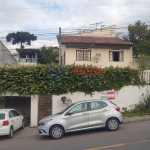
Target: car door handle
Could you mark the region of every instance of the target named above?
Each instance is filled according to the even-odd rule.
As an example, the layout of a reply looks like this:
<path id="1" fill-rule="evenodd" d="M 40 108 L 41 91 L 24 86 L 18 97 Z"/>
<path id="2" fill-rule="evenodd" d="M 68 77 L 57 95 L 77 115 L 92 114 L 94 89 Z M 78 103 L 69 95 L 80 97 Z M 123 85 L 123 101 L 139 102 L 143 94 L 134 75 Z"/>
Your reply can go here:
<path id="1" fill-rule="evenodd" d="M 109 110 L 105 109 L 102 111 L 105 112 Z"/>

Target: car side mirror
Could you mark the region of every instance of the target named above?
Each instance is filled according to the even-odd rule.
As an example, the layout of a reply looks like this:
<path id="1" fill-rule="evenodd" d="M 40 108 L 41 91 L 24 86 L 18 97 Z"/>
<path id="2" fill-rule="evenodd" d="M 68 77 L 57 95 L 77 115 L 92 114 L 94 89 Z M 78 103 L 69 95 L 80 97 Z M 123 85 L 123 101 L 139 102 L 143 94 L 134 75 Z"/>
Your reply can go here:
<path id="1" fill-rule="evenodd" d="M 73 114 L 73 111 L 70 111 L 66 114 L 69 115 Z"/>

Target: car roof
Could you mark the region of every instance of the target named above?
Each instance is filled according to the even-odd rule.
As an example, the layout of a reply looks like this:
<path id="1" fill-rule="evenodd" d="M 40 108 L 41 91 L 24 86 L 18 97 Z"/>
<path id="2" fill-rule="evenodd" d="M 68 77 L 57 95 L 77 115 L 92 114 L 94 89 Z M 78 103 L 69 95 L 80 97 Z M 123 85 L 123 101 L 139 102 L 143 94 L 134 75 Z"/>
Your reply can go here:
<path id="1" fill-rule="evenodd" d="M 0 113 L 5 113 L 11 110 L 15 110 L 11 108 L 6 108 L 8 109 L 0 109 Z"/>
<path id="2" fill-rule="evenodd" d="M 84 100 L 73 103 L 75 104 L 85 102 L 98 101 L 108 102 L 110 100 L 106 100 L 96 99 L 91 99 L 87 100 Z"/>

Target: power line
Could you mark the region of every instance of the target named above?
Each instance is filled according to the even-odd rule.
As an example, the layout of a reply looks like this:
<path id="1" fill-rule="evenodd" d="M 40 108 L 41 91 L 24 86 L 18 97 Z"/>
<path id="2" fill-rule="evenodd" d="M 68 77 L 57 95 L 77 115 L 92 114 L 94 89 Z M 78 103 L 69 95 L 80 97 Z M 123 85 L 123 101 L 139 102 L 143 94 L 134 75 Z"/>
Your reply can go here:
<path id="1" fill-rule="evenodd" d="M 34 35 L 38 36 L 38 40 L 39 39 L 43 38 L 41 39 L 45 38 L 43 37 L 48 38 L 53 37 L 59 34 L 57 33 L 59 32 L 55 32 L 55 30 L 51 29 L 49 29 L 48 30 L 53 31 L 53 32 L 49 32 L 45 29 L 40 29 L 38 30 L 39 29 L 36 30 L 34 30 L 39 32 L 35 32 Z M 95 30 L 96 29 L 86 28 L 65 28 L 62 30 L 62 34 L 70 34 L 68 33 L 74 34 L 85 31 L 91 32 Z M 106 31 L 112 31 L 110 30 L 115 29 L 117 30 L 116 33 L 119 30 L 123 32 L 126 30 L 127 30 L 128 27 L 124 26 L 125 27 L 115 27 L 107 26 L 109 27 L 101 28 L 102 29 L 98 29 L 96 30 L 101 30 L 101 32 Z M 5 36 L 1 36 L 0 39 L 3 40 L 7 37 Z M 146 26 L 150 26 L 149 24 Z M 45 30 L 47 31 L 46 33 L 44 30 Z M 41 30 L 43 31 L 39 31 L 40 30 Z M 6 34 L 6 31 L 5 32 Z"/>
<path id="2" fill-rule="evenodd" d="M 59 33 L 57 33 L 36 33 L 33 35 L 50 35 L 48 34 L 52 35 L 50 34 L 55 35 Z"/>
<path id="3" fill-rule="evenodd" d="M 55 30 L 55 33 L 58 33 L 58 28 L 50 28 L 48 29 L 36 29 L 24 30 L 24 32 L 31 31 L 36 31 L 40 32 L 47 31 L 53 31 L 53 34 Z M 81 27 L 80 28 L 78 27 L 67 27 L 63 28 L 62 26 L 62 32 L 68 30 L 78 30 L 89 29 L 90 28 L 91 30 L 90 26 L 85 26 Z M 0 32 L 2 34 L 7 33 L 5 34 L 12 32 L 17 32 L 21 30 L 17 30 L 15 31 L 10 31 Z M 128 28 L 126 27 L 118 27 L 114 28 L 110 28 L 113 29 L 119 29 Z M 127 25 L 131 24 L 135 24 L 133 23 L 124 23 L 123 24 L 119 24 L 117 25 L 122 25 L 129 24 Z M 146 22 L 143 23 L 150 23 L 150 21 Z M 107 25 L 108 27 L 112 25 Z M 150 26 L 149 24 L 148 26 Z M 34 34 L 36 34 L 35 32 Z"/>
<path id="4" fill-rule="evenodd" d="M 52 31 L 50 30 L 57 31 L 58 31 L 58 28 L 52 28 L 50 29 L 36 29 L 28 30 L 24 30 L 24 32 L 31 31 L 39 31 L 42 30 L 40 31 L 46 30 L 50 31 L 48 30 Z M 5 34 L 7 32 L 14 32 L 23 31 L 19 29 L 20 30 L 14 31 L 5 31 Z M 0 33 L 4 33 L 4 32 L 0 32 Z"/>
<path id="5" fill-rule="evenodd" d="M 96 7 L 103 6 L 107 6 L 111 5 L 109 6 L 116 5 L 126 5 L 139 4 L 146 3 L 150 3 L 150 2 L 136 2 L 134 3 L 123 3 L 111 4 L 107 4 L 93 5 L 81 5 L 67 6 L 61 6 L 47 7 L 33 8 L 22 8 L 8 9 L 1 9 L 0 11 L 4 11 L 19 10 L 23 10 L 32 9 L 30 10 L 35 9 L 44 9 L 48 8 L 46 9 L 59 8 L 65 8 L 69 7 L 67 8 L 72 7 Z"/>
<path id="6" fill-rule="evenodd" d="M 75 31 L 73 32 L 80 30 L 87 30 L 91 29 L 92 30 L 91 28 L 75 28 L 77 29 L 71 28 L 65 28 L 67 29 L 64 28 L 62 32 L 70 30 Z M 39 33 L 36 32 L 32 34 L 38 35 L 51 34 L 58 34 L 58 32 L 47 32 Z M 118 28 L 111 28 L 112 29 L 117 29 L 126 28 L 128 27 L 122 27 Z M 10 31 L 6 31 L 4 32 L 0 32 L 0 33 L 4 33 L 3 34 L 7 32 L 11 32 Z M 17 31 L 12 31 L 15 32 L 19 32 Z M 24 30 L 23 32 L 25 32 Z M 4 35 L 3 37 L 5 37 Z M 93 28 L 93 30 L 94 30 L 94 29 Z M 110 29 L 110 28 L 109 28 L 109 29 Z"/>
<path id="7" fill-rule="evenodd" d="M 96 28 L 97 30 L 97 26 L 103 23 L 104 22 L 99 22 L 101 23 L 89 24 L 92 25 L 96 25 Z"/>

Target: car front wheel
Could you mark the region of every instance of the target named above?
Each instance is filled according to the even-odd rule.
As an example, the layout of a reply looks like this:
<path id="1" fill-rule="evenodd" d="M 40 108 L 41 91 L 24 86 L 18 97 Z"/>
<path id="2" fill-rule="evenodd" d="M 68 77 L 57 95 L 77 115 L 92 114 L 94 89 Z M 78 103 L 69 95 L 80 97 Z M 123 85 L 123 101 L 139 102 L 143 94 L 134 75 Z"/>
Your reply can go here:
<path id="1" fill-rule="evenodd" d="M 51 127 L 50 132 L 50 137 L 54 139 L 61 139 L 59 138 L 63 137 L 64 133 L 64 129 L 59 125 L 55 125 Z"/>
<path id="2" fill-rule="evenodd" d="M 118 119 L 114 118 L 110 118 L 107 120 L 106 127 L 107 129 L 111 131 L 114 131 L 118 129 L 119 127 L 119 123 Z"/>

